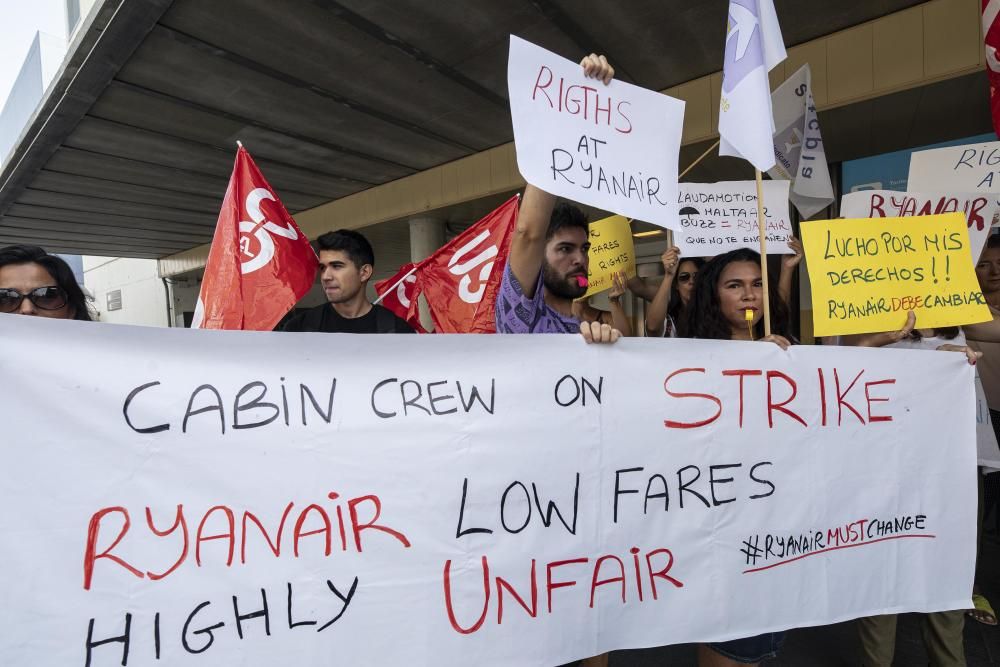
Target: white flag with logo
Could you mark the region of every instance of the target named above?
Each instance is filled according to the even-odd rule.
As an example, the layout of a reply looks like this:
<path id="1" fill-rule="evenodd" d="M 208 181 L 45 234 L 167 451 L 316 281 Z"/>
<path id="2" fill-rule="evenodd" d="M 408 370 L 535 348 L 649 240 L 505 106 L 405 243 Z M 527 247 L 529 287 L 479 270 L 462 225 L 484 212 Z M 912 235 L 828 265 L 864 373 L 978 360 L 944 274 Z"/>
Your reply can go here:
<path id="1" fill-rule="evenodd" d="M 805 220 L 828 206 L 835 200 L 819 124 L 811 89 L 811 69 L 807 63 L 780 86 L 772 95 L 773 114 L 776 130 L 773 140 L 775 164 L 768 172 L 772 179 L 791 180 L 790 200 Z"/>
<path id="2" fill-rule="evenodd" d="M 775 163 L 772 140 L 774 128 L 768 72 L 785 59 L 786 53 L 772 0 L 730 0 L 719 119 L 720 154 L 746 159 L 762 172 L 771 169 Z"/>

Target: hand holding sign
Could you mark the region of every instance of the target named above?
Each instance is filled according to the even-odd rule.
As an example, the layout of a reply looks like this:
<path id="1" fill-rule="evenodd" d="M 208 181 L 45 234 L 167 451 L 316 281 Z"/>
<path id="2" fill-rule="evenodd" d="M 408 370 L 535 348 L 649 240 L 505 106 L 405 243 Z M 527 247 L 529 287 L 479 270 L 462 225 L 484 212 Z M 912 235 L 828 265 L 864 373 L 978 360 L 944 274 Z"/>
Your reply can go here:
<path id="1" fill-rule="evenodd" d="M 508 69 L 509 95 L 519 171 L 528 183 L 552 194 L 664 226 L 676 225 L 677 171 L 684 103 L 655 92 L 612 79 L 614 70 L 602 56 L 591 54 L 578 65 L 511 35 Z M 603 85 L 595 84 L 594 78 L 602 80 Z"/>
<path id="2" fill-rule="evenodd" d="M 901 325 L 904 311 L 914 311 L 925 329 L 989 321 L 991 316 L 973 270 L 965 216 L 959 212 L 942 215 L 888 219 L 864 219 L 804 222 L 801 226 L 813 290 L 815 334 L 819 336 L 844 335 L 892 330 Z"/>

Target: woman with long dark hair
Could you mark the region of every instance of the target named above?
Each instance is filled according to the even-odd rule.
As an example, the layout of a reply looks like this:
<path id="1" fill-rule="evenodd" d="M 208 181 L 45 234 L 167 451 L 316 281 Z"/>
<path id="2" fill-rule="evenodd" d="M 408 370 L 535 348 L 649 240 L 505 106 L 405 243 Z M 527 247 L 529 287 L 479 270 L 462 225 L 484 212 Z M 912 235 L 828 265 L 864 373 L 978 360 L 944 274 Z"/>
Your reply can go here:
<path id="1" fill-rule="evenodd" d="M 92 321 L 85 295 L 67 263 L 59 257 L 49 254 L 40 247 L 28 245 L 12 245 L 0 249 L 0 312 L 53 318 Z"/>
<path id="2" fill-rule="evenodd" d="M 769 301 L 773 335 L 764 336 L 763 307 L 763 285 L 759 253 L 746 248 L 742 248 L 714 257 L 704 265 L 698 275 L 692 295 L 685 313 L 684 329 L 689 337 L 716 340 L 768 340 L 786 348 L 790 337 L 787 305 L 772 287 Z"/>

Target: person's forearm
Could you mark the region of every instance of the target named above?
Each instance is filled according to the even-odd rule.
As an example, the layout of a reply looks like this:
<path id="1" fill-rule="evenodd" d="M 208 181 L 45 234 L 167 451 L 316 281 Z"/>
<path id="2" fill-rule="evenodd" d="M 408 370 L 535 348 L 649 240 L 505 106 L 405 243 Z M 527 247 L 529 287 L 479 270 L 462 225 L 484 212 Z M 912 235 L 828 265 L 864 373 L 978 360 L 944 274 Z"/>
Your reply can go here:
<path id="1" fill-rule="evenodd" d="M 891 344 L 901 339 L 897 336 L 895 332 L 879 332 L 881 333 L 862 334 L 843 336 L 839 337 L 841 346 L 867 347 L 880 347 Z"/>
<path id="2" fill-rule="evenodd" d="M 666 275 L 649 305 L 646 311 L 645 327 L 647 336 L 652 337 L 659 337 L 663 335 L 664 331 L 664 325 L 670 303 L 672 284 L 672 276 Z"/>
<path id="3" fill-rule="evenodd" d="M 777 288 L 777 293 L 779 298 L 789 309 L 792 306 L 791 301 L 793 282 L 795 272 L 795 268 L 789 268 L 782 264 Z"/>
<path id="4" fill-rule="evenodd" d="M 609 299 L 612 317 L 612 326 L 620 332 L 622 336 L 628 337 L 633 335 L 631 325 L 622 305 L 620 299 Z"/>
<path id="5" fill-rule="evenodd" d="M 512 273 L 520 284 L 526 296 L 533 297 L 538 277 L 543 263 L 545 247 L 545 238 L 552 212 L 557 197 L 527 184 L 520 207 L 514 236 L 508 260 Z"/>
<path id="6" fill-rule="evenodd" d="M 654 298 L 658 288 L 650 284 L 645 279 L 635 276 L 628 280 L 627 286 L 629 290 L 644 300 L 648 302 Z"/>
<path id="7" fill-rule="evenodd" d="M 1000 312 L 991 307 L 990 310 L 993 316 L 992 320 L 977 324 L 963 325 L 962 329 L 968 340 L 979 342 L 994 343 L 1000 343 Z"/>

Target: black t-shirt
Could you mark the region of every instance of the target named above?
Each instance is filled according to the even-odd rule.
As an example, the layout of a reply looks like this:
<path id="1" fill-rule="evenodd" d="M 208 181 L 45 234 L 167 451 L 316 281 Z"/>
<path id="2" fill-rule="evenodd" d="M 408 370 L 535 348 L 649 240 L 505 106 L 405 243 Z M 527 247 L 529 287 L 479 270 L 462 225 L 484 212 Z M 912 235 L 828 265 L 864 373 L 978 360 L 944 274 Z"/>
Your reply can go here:
<path id="1" fill-rule="evenodd" d="M 416 333 L 408 323 L 380 305 L 374 305 L 367 314 L 353 319 L 343 317 L 329 304 L 323 304 L 293 317 L 284 325 L 283 330 L 289 332 L 309 332 L 314 331 L 332 333 L 352 333 L 359 334 L 382 333 Z"/>

